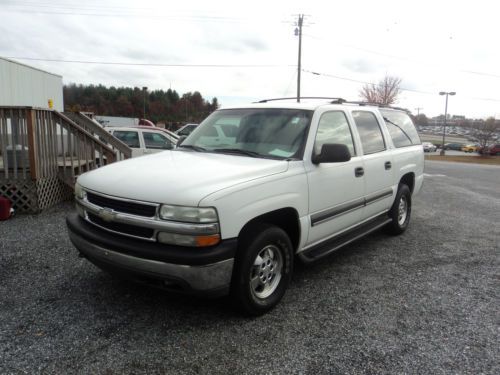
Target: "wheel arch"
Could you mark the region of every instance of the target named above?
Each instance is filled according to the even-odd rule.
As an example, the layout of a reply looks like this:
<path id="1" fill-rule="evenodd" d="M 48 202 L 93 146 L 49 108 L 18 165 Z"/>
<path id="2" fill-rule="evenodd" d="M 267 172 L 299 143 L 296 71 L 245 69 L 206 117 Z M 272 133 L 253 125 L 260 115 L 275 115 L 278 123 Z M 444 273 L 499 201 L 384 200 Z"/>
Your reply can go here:
<path id="1" fill-rule="evenodd" d="M 407 185 L 412 193 L 413 193 L 414 188 L 415 184 L 415 175 L 413 172 L 409 172 L 402 176 L 399 182 L 399 185 L 403 184 Z"/>
<path id="2" fill-rule="evenodd" d="M 289 237 L 293 247 L 294 254 L 298 248 L 300 243 L 301 229 L 298 211 L 292 207 L 285 207 L 262 214 L 250 220 L 243 226 L 238 235 L 238 239 L 247 230 L 254 225 L 262 223 L 274 225 L 284 230 Z"/>

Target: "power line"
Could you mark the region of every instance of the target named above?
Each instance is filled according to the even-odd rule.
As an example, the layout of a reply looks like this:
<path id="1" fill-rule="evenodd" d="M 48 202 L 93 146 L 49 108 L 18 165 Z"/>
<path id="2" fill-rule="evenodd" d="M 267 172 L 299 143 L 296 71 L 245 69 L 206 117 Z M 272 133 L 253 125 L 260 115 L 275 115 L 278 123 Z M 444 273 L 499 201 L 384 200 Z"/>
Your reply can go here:
<path id="1" fill-rule="evenodd" d="M 169 67 L 193 67 L 216 68 L 267 68 L 290 67 L 294 67 L 297 65 L 277 64 L 178 64 L 156 63 L 143 63 L 121 62 L 99 61 L 77 60 L 50 59 L 44 58 L 22 57 L 12 56 L 6 56 L 7 59 L 53 62 L 68 63 L 85 64 L 108 65 L 133 66 Z"/>
<path id="2" fill-rule="evenodd" d="M 336 79 L 357 83 L 363 84 L 374 85 L 378 85 L 380 84 L 375 84 L 371 82 L 363 81 L 345 77 L 343 77 L 326 73 L 315 72 L 310 70 L 302 69 L 302 71 L 308 73 L 319 76 L 323 76 Z M 402 91 L 412 92 L 421 94 L 430 95 L 436 95 L 438 92 L 431 92 L 412 89 L 404 88 L 398 88 Z M 487 98 L 473 97 L 461 96 L 470 100 L 483 101 L 500 102 L 500 99 L 491 98 Z"/>
<path id="3" fill-rule="evenodd" d="M 352 82 L 371 85 L 377 85 L 379 84 L 374 84 L 371 82 L 363 81 L 350 78 L 344 77 L 339 76 L 326 73 L 321 73 L 307 70 L 303 69 L 303 71 L 314 75 L 323 76 Z M 412 89 L 402 88 L 398 88 L 402 91 L 406 91 L 419 93 L 426 94 L 435 95 L 435 93 L 416 90 Z"/>
<path id="4" fill-rule="evenodd" d="M 424 61 L 417 60 L 406 57 L 389 54 L 369 49 L 359 47 L 342 43 L 341 43 L 336 39 L 331 39 L 320 37 L 315 36 L 308 34 L 303 34 L 304 36 L 315 39 L 320 40 L 326 40 L 335 42 L 335 43 L 344 47 L 349 48 L 376 55 L 393 59 L 407 61 L 419 65 L 424 64 L 430 66 L 438 66 L 444 69 L 449 69 L 449 67 L 444 67 Z M 488 77 L 500 78 L 499 74 L 469 70 L 456 69 L 457 72 Z"/>
<path id="5" fill-rule="evenodd" d="M 38 9 L 16 9 L 14 8 L 1 10 L 8 12 L 34 14 L 63 15 L 85 16 L 100 17 L 129 18 L 147 18 L 158 19 L 181 20 L 186 20 L 208 22 L 221 22 L 238 23 L 248 21 L 248 19 L 237 17 L 198 15 L 186 15 L 176 14 L 178 15 L 151 13 L 123 13 L 104 13 L 94 12 L 100 10 L 95 8 L 82 8 L 60 7 L 54 7 L 60 10 Z M 6 4 L 15 7 L 19 7 L 20 5 L 14 5 Z M 23 7 L 32 7 L 30 6 L 25 6 L 21 5 Z M 156 11 L 153 8 L 152 11 Z"/>

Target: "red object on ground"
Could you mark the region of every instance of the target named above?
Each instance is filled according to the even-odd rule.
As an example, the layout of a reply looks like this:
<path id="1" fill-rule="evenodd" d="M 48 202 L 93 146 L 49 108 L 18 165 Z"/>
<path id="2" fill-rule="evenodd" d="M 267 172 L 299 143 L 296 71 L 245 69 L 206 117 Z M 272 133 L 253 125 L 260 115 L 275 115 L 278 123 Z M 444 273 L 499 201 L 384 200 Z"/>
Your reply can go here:
<path id="1" fill-rule="evenodd" d="M 1 197 L 0 198 L 0 220 L 7 220 L 11 215 L 11 203 L 7 198 Z"/>

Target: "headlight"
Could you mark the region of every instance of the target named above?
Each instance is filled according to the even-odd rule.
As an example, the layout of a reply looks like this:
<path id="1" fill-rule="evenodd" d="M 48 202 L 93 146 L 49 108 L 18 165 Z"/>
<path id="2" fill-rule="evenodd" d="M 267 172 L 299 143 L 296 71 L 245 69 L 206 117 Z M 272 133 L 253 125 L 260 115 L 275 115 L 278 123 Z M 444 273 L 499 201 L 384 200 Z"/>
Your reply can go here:
<path id="1" fill-rule="evenodd" d="M 80 184 L 76 183 L 75 182 L 74 194 L 75 192 L 75 197 L 78 199 L 84 199 L 85 195 L 85 192 Z"/>
<path id="2" fill-rule="evenodd" d="M 169 205 L 162 205 L 160 209 L 160 218 L 164 220 L 179 221 L 183 222 L 196 223 L 210 223 L 217 222 L 218 220 L 217 212 L 215 208 L 211 207 L 202 208 L 198 207 L 175 206 Z"/>

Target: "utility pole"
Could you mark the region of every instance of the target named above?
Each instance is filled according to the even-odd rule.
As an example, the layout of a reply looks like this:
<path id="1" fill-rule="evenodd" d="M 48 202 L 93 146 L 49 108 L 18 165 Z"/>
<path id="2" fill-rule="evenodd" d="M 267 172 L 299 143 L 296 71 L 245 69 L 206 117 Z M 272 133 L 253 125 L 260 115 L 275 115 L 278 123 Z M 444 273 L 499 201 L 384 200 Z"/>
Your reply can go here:
<path id="1" fill-rule="evenodd" d="M 148 87 L 143 87 L 143 119 L 147 118 L 146 117 L 145 115 L 146 111 L 146 99 L 147 91 Z"/>
<path id="2" fill-rule="evenodd" d="M 298 62 L 297 81 L 297 102 L 300 102 L 300 95 L 301 73 L 301 54 L 302 34 L 302 30 L 304 15 L 300 14 L 298 19 L 297 26 L 295 30 L 295 35 L 299 37 L 298 58 Z"/>
<path id="3" fill-rule="evenodd" d="M 418 126 L 419 120 L 419 111 L 424 108 L 420 107 L 417 107 L 417 108 L 414 109 L 417 110 L 417 115 L 416 120 Z"/>

